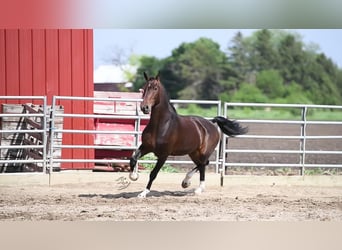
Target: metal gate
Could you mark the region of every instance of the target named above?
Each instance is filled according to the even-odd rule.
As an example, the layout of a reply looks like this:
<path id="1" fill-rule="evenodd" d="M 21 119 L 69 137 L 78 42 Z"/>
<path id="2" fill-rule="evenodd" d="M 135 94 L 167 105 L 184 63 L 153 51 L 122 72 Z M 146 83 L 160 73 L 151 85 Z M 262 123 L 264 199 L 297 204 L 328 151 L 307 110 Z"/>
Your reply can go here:
<path id="1" fill-rule="evenodd" d="M 224 103 L 224 116 L 229 116 L 235 108 L 248 108 L 252 116 L 255 109 L 262 109 L 265 115 L 275 109 L 281 110 L 290 109 L 298 115 L 298 119 L 266 119 L 262 117 L 258 119 L 247 119 L 236 118 L 241 123 L 249 126 L 250 130 L 249 134 L 238 136 L 235 138 L 229 138 L 224 135 L 222 143 L 223 143 L 223 162 L 221 171 L 225 171 L 228 167 L 272 167 L 295 168 L 300 168 L 303 176 L 306 168 L 342 168 L 342 120 L 329 120 L 321 121 L 308 119 L 308 112 L 315 110 L 342 110 L 342 106 L 289 104 L 272 104 L 250 103 Z M 251 157 L 252 154 L 258 154 L 265 158 L 273 154 L 273 162 L 249 162 L 246 157 Z M 277 127 L 276 134 L 263 133 L 259 133 L 252 128 L 272 125 Z M 282 148 L 274 142 L 281 141 L 291 141 L 292 146 L 288 148 Z M 265 140 L 263 141 L 271 146 L 266 149 L 260 149 L 254 145 L 261 145 L 254 142 L 259 140 Z M 328 162 L 320 162 L 318 158 L 323 158 L 323 156 L 334 156 L 335 160 Z M 319 134 L 311 134 L 312 126 L 320 126 L 321 130 Z M 277 155 L 281 155 L 285 156 L 285 162 L 277 161 Z M 326 129 L 329 126 L 334 126 L 329 135 Z M 324 149 L 328 144 L 332 145 L 330 149 Z M 290 126 L 298 128 L 298 132 Z M 316 159 L 311 160 L 312 156 L 316 156 Z M 291 145 L 287 143 L 282 143 L 285 145 Z M 238 146 L 236 141 L 240 141 Z M 327 143 L 321 143 L 319 141 Z"/>
<path id="2" fill-rule="evenodd" d="M 316 105 L 274 104 L 246 103 L 224 103 L 223 116 L 235 119 L 244 124 L 249 126 L 250 130 L 249 134 L 229 138 L 223 134 L 221 152 L 218 146 L 210 162 L 211 166 L 215 166 L 215 171 L 224 174 L 228 167 L 254 167 L 259 168 L 268 167 L 301 168 L 301 174 L 305 174 L 305 169 L 318 168 L 342 168 L 342 121 L 333 119 L 321 121 L 308 119 L 308 113 L 314 110 L 342 110 L 342 106 Z M 42 153 L 39 159 L 35 158 L 15 159 L 1 157 L 0 162 L 0 167 L 10 163 L 23 164 L 36 163 L 42 166 L 43 172 L 47 172 L 55 164 L 66 162 L 121 163 L 128 163 L 129 159 L 104 159 L 65 157 L 55 157 L 53 151 L 71 148 L 89 149 L 104 148 L 112 150 L 129 150 L 133 152 L 140 145 L 141 129 L 141 121 L 150 118 L 141 113 L 138 107 L 141 99 L 106 98 L 58 96 L 53 96 L 52 113 L 47 111 L 46 96 L 0 96 L 0 100 L 18 100 L 22 102 L 26 100 L 38 100 L 42 105 L 42 113 L 21 113 L 13 114 L 1 112 L 0 117 L 2 121 L 7 117 L 20 117 L 24 119 L 31 117 L 39 118 L 42 127 L 34 130 L 35 134 L 41 134 L 42 142 L 34 145 L 0 144 L 0 151 L 12 149 L 18 150 L 27 149 L 39 149 Z M 115 114 L 81 114 L 56 112 L 57 108 L 62 100 L 77 102 L 78 100 L 83 106 L 87 102 L 92 103 L 96 101 L 114 102 L 129 102 L 135 105 L 134 114 L 125 115 Z M 66 119 L 86 119 L 90 122 L 97 118 L 134 119 L 134 129 L 130 131 L 101 131 L 92 129 L 84 130 L 77 129 L 77 121 L 72 128 L 57 128 L 56 121 L 61 118 Z M 128 134 L 134 136 L 134 142 L 132 146 L 105 145 L 85 145 L 75 142 L 68 144 L 63 143 L 57 144 L 53 139 L 67 133 L 95 135 L 108 133 L 115 134 Z M 232 115 L 232 111 L 237 108 L 249 108 L 252 115 L 255 109 L 262 109 L 262 115 L 266 115 L 270 110 L 279 109 L 291 109 L 298 114 L 298 119 L 274 119 L 241 117 Z M 222 113 L 220 101 L 188 100 L 170 100 L 174 105 L 196 104 L 216 106 L 218 116 Z M 0 131 L 2 136 L 9 134 L 15 134 L 32 133 L 32 130 L 20 128 L 12 129 L 1 127 Z M 256 132 L 257 127 L 266 127 L 275 126 L 279 128 L 277 134 Z M 174 164 L 193 164 L 192 160 L 169 160 L 165 163 Z M 276 143 L 280 141 L 291 141 L 291 147 L 283 148 Z M 255 142 L 263 140 L 270 148 L 260 148 L 255 146 Z M 258 159 L 265 159 L 265 162 L 259 162 L 250 157 L 251 153 L 261 155 Z M 318 134 L 311 134 L 312 126 L 320 126 L 321 129 Z M 285 156 L 286 162 L 277 161 L 277 155 Z M 155 163 L 155 160 L 140 160 L 140 163 Z M 326 128 L 330 128 L 334 133 L 326 134 Z M 331 145 L 331 149 L 327 149 L 322 146 Z M 335 158 L 334 162 L 329 158 Z M 312 156 L 316 157 L 313 162 Z M 269 160 L 270 156 L 274 157 Z"/>
<path id="3" fill-rule="evenodd" d="M 143 115 L 139 108 L 139 103 L 143 100 L 139 99 L 113 98 L 74 97 L 68 96 L 53 96 L 53 108 L 59 105 L 61 101 L 73 101 L 77 106 L 76 102 L 79 101 L 80 103 L 89 102 L 93 103 L 97 101 L 104 102 L 110 102 L 114 105 L 119 105 L 120 102 L 132 103 L 135 107 L 134 113 L 121 115 L 122 114 L 86 114 L 64 113 L 62 114 L 52 113 L 51 120 L 52 124 L 54 124 L 56 119 L 61 117 L 64 119 L 78 119 L 78 118 L 91 120 L 99 118 L 108 119 L 135 119 L 134 131 L 127 131 L 109 130 L 103 131 L 92 129 L 94 130 L 80 130 L 76 128 L 70 129 L 57 129 L 52 125 L 51 138 L 53 138 L 59 135 L 67 133 L 80 134 L 93 134 L 91 135 L 104 134 L 133 135 L 135 139 L 132 146 L 112 145 L 87 145 L 71 144 L 67 145 L 63 144 L 59 145 L 55 145 L 52 139 L 50 142 L 50 151 L 52 152 L 56 149 L 71 148 L 75 149 L 79 148 L 84 149 L 97 149 L 124 150 L 135 151 L 139 146 L 141 142 L 140 138 L 142 133 L 140 128 L 141 124 L 141 120 L 145 120 L 149 119 L 149 116 Z M 80 162 L 84 163 L 89 162 L 106 164 L 117 163 L 129 163 L 128 159 L 80 159 L 71 158 L 55 159 L 54 157 L 50 157 L 49 165 L 53 165 L 54 163 L 73 162 Z M 197 104 L 215 106 L 217 110 L 217 115 L 221 115 L 221 101 L 193 100 L 170 100 L 174 105 Z M 215 158 L 209 162 L 215 166 L 215 171 L 218 172 L 220 165 L 218 146 L 215 151 Z M 167 160 L 166 164 L 193 164 L 192 160 Z M 155 160 L 139 160 L 139 163 L 155 163 Z M 207 117 L 208 120 L 214 117 Z"/>
<path id="4" fill-rule="evenodd" d="M 41 169 L 42 172 L 46 172 L 48 155 L 47 151 L 48 147 L 47 128 L 47 118 L 49 115 L 47 109 L 47 100 L 46 96 L 0 96 L 0 101 L 3 101 L 2 107 L 2 111 L 0 114 L 1 125 L 0 130 L 1 134 L 0 157 L 0 172 L 6 172 L 10 167 L 19 168 L 23 168 L 30 164 L 34 164 Z M 39 106 L 41 110 L 39 111 L 34 110 L 30 104 L 16 104 L 19 103 L 24 103 L 27 101 L 41 103 Z"/>

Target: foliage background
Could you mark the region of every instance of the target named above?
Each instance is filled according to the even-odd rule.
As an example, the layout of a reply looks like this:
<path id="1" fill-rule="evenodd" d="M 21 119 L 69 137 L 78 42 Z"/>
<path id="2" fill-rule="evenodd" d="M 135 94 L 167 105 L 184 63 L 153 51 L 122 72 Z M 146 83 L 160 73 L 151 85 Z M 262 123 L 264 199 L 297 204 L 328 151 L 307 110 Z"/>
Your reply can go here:
<path id="1" fill-rule="evenodd" d="M 149 56 L 142 56 L 134 60 L 138 67 L 137 74 L 131 77 L 136 92 L 144 84 L 143 71 L 153 75 L 160 71 L 161 79 L 171 98 L 178 99 L 195 99 L 216 100 L 240 102 L 306 103 L 336 105 L 342 105 L 342 70 L 323 53 L 318 53 L 319 47 L 314 44 L 305 44 L 298 33 L 288 31 L 261 29 L 248 36 L 244 37 L 240 32 L 236 33 L 232 40 L 227 42 L 227 47 L 221 49 L 218 43 L 210 39 L 203 37 L 191 43 L 183 43 L 173 50 L 171 56 L 160 59 Z"/>

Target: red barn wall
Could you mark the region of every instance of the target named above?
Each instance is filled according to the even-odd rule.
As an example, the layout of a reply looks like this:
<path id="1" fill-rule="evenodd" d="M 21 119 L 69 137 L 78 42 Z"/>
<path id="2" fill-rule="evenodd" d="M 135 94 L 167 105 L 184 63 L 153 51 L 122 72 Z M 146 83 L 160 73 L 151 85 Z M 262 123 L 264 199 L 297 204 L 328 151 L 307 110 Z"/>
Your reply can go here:
<path id="1" fill-rule="evenodd" d="M 42 96 L 46 95 L 48 99 L 48 105 L 51 105 L 53 95 L 68 96 L 93 96 L 93 31 L 80 29 L 76 30 L 72 29 L 48 29 L 14 30 L 0 29 L 0 96 L 32 96 Z M 93 113 L 93 108 L 92 103 L 82 102 L 63 101 L 59 104 L 64 105 L 65 113 Z M 63 134 L 63 144 L 93 145 L 93 136 L 81 134 Z M 94 156 L 94 150 L 84 149 L 62 149 L 62 158 L 88 158 L 92 159 Z M 64 128 L 69 129 L 93 129 L 93 123 L 91 120 L 79 119 L 70 119 L 64 118 Z M 72 169 L 77 169 L 92 168 L 94 164 L 76 163 L 64 163 L 61 168 Z M 7 101 L 7 103 L 18 103 L 18 100 Z"/>

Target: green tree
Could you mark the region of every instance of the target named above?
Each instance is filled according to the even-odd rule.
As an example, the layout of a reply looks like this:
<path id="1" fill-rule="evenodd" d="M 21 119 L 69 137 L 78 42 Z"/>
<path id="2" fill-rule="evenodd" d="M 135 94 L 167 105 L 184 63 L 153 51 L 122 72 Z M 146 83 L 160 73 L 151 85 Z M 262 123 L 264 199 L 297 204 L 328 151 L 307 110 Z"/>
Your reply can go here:
<path id="1" fill-rule="evenodd" d="M 341 104 L 342 97 L 336 85 L 332 80 L 329 75 L 325 74 L 322 77 L 321 92 L 322 100 L 321 104 L 332 105 L 336 105 Z"/>
<path id="2" fill-rule="evenodd" d="M 245 37 L 239 31 L 231 40 L 225 53 L 221 51 L 219 45 L 211 39 L 201 38 L 191 43 L 183 43 L 173 50 L 171 56 L 163 59 L 158 59 L 154 57 L 144 56 L 140 58 L 140 63 L 134 83 L 136 91 L 144 84 L 143 71 L 153 75 L 160 71 L 162 80 L 171 98 L 190 99 L 215 99 L 219 98 L 224 101 L 234 101 L 263 102 L 268 101 L 325 104 L 342 104 L 342 70 L 335 65 L 330 58 L 326 57 L 323 53 L 319 54 L 319 46 L 312 44 L 305 44 L 298 33 L 281 30 L 268 30 L 264 29 L 254 32 L 251 36 Z"/>
<path id="3" fill-rule="evenodd" d="M 257 31 L 255 34 L 256 37 L 255 42 L 253 47 L 254 49 L 251 54 L 252 55 L 251 60 L 254 70 L 259 71 L 277 68 L 278 64 L 278 55 L 274 47 L 274 44 L 272 44 L 272 32 L 266 29 L 262 29 L 264 30 Z"/>
<path id="4" fill-rule="evenodd" d="M 227 59 L 225 53 L 222 52 L 218 44 L 212 40 L 207 38 L 201 38 L 192 43 L 183 43 L 177 48 L 172 51 L 172 56 L 166 60 L 165 68 L 168 70 L 170 76 L 182 83 L 183 88 L 178 93 L 178 98 L 183 99 L 217 99 L 218 95 L 222 89 L 221 81 L 223 77 L 229 70 L 226 64 Z"/>
<path id="5" fill-rule="evenodd" d="M 316 104 L 342 104 L 342 97 L 341 82 L 339 76 L 341 70 L 328 58 L 322 53 L 320 54 L 316 54 L 314 59 L 309 62 L 305 70 L 305 75 L 303 79 L 302 85 L 305 91 L 309 92 L 308 97 Z"/>
<path id="6" fill-rule="evenodd" d="M 342 70 L 340 69 L 338 69 L 336 75 L 336 85 L 338 89 L 341 96 L 342 96 Z M 341 99 L 340 104 L 342 101 Z"/>
<path id="7" fill-rule="evenodd" d="M 308 98 L 307 94 L 304 90 L 301 85 L 300 85 L 295 82 L 292 82 L 286 86 L 285 87 L 284 96 L 283 100 L 287 103 L 300 104 L 309 104 L 313 102 Z"/>
<path id="8" fill-rule="evenodd" d="M 155 57 L 146 56 L 142 56 L 140 59 L 139 67 L 138 67 L 136 76 L 134 81 L 133 82 L 133 87 L 135 91 L 137 91 L 141 88 L 142 88 L 145 83 L 145 80 L 143 76 L 143 72 L 145 72 L 149 75 L 153 76 L 159 72 L 163 67 L 164 63 L 163 60 L 161 60 Z"/>
<path id="9" fill-rule="evenodd" d="M 265 95 L 272 99 L 276 98 L 283 97 L 284 93 L 284 88 L 283 79 L 277 70 L 263 70 L 265 71 L 261 71 L 257 74 L 256 85 Z"/>
<path id="10" fill-rule="evenodd" d="M 229 62 L 236 73 L 236 79 L 241 81 L 245 79 L 245 77 L 247 74 L 251 69 L 249 57 L 247 44 L 241 32 L 237 32 L 236 34 L 231 41 L 231 46 L 228 47 L 228 53 L 227 51 L 228 58 L 228 62 Z"/>
<path id="11" fill-rule="evenodd" d="M 303 75 L 303 68 L 305 64 L 305 57 L 304 52 L 302 48 L 302 42 L 296 40 L 295 36 L 289 34 L 289 35 L 285 36 L 283 40 L 280 42 L 279 51 L 279 56 L 280 66 L 279 68 L 283 78 L 284 78 L 285 83 L 289 83 L 293 81 L 300 83 L 302 83 Z"/>
<path id="12" fill-rule="evenodd" d="M 254 85 L 247 83 L 242 83 L 240 89 L 234 93 L 230 101 L 237 102 L 257 103 L 264 103 L 268 101 L 268 99 L 262 92 L 261 90 Z"/>

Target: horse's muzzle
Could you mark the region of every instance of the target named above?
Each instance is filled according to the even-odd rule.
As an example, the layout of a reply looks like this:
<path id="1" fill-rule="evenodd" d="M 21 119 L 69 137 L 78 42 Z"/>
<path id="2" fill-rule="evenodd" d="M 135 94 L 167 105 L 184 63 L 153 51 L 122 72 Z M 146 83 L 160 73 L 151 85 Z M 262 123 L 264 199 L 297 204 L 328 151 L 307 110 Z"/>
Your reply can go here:
<path id="1" fill-rule="evenodd" d="M 141 111 L 145 114 L 149 114 L 150 112 L 151 111 L 149 106 L 147 105 L 142 105 L 141 107 Z"/>

